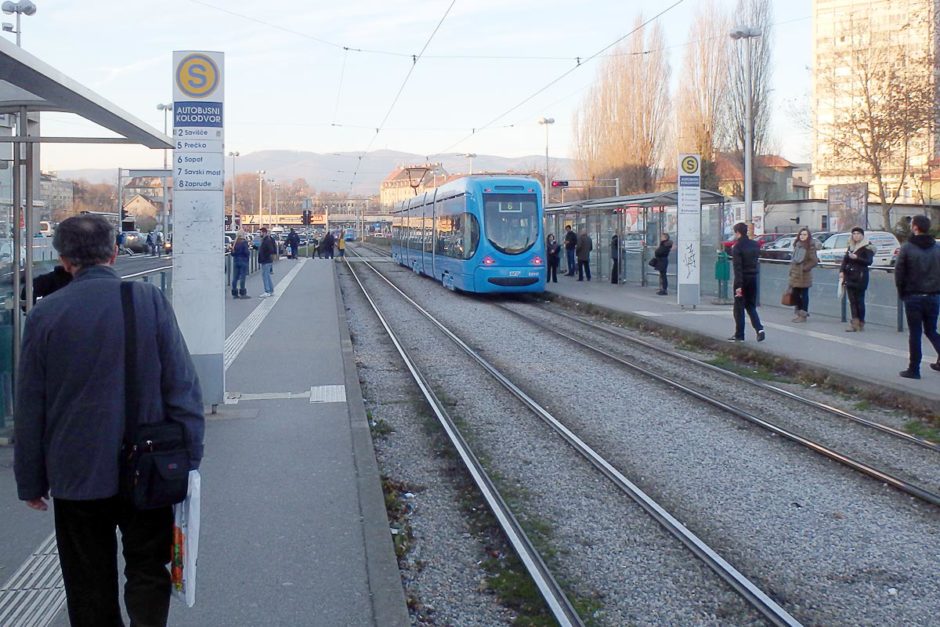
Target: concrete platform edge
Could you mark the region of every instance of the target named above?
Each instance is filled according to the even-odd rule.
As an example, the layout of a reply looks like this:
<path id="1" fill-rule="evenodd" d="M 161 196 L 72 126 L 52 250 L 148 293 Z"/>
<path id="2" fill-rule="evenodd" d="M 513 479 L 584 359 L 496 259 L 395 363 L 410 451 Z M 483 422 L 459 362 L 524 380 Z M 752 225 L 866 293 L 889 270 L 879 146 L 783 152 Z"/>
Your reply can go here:
<path id="1" fill-rule="evenodd" d="M 357 471 L 358 493 L 365 545 L 369 584 L 372 597 L 374 619 L 379 626 L 407 626 L 411 624 L 400 573 L 391 536 L 380 476 L 353 351 L 352 342 L 345 313 L 345 306 L 334 268 L 334 288 L 336 292 L 337 312 L 342 350 L 345 383 L 355 463 Z"/>
<path id="2" fill-rule="evenodd" d="M 545 292 L 541 295 L 546 299 L 582 309 L 589 308 L 613 317 L 620 317 L 631 321 L 639 326 L 660 330 L 666 330 L 675 337 L 692 339 L 720 353 L 742 355 L 766 361 L 772 361 L 785 364 L 794 371 L 824 383 L 840 392 L 855 394 L 877 401 L 885 396 L 893 396 L 897 407 L 917 413 L 931 415 L 935 412 L 936 400 L 918 395 L 906 389 L 896 388 L 867 380 L 842 372 L 827 369 L 821 365 L 811 364 L 753 346 L 734 345 L 733 348 L 725 342 L 710 335 L 676 325 L 665 321 L 572 298 L 556 293 Z M 729 307 L 728 316 L 730 326 L 732 318 L 732 313 Z"/>

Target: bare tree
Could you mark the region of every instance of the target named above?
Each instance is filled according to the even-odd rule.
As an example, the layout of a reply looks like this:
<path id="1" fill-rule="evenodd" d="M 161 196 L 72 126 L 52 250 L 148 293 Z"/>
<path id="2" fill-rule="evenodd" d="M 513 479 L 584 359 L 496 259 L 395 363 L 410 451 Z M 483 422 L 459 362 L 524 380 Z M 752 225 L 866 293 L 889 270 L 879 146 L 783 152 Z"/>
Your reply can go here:
<path id="1" fill-rule="evenodd" d="M 637 30 L 629 41 L 617 47 L 600 68 L 597 83 L 590 91 L 582 108 L 575 118 L 575 136 L 577 148 L 579 178 L 591 180 L 620 178 L 622 192 L 647 192 L 653 190 L 665 143 L 669 108 L 668 84 L 670 71 L 664 48 L 664 39 L 661 27 L 657 24 L 651 28 L 642 26 L 642 17 L 637 17 Z"/>
<path id="2" fill-rule="evenodd" d="M 702 156 L 702 186 L 707 189 L 717 189 L 719 184 L 715 164 L 716 151 L 722 134 L 723 116 L 727 109 L 728 92 L 726 80 L 729 70 L 728 34 L 731 29 L 731 17 L 721 10 L 714 0 L 708 0 L 699 7 L 689 33 L 689 44 L 686 48 L 683 64 L 683 78 L 679 85 L 677 99 L 677 152 L 693 152 Z"/>
<path id="3" fill-rule="evenodd" d="M 752 156 L 765 154 L 770 140 L 770 101 L 771 53 L 773 44 L 772 9 L 770 0 L 739 0 L 732 18 L 735 27 L 745 27 L 759 32 L 759 36 L 739 40 L 725 39 L 726 43 L 730 48 L 730 62 L 727 76 L 730 95 L 728 102 L 728 126 L 721 130 L 722 144 L 730 151 L 739 155 L 740 164 L 744 163 L 745 140 L 747 125 L 747 100 L 751 98 L 752 138 Z M 750 93 L 748 87 L 748 72 L 752 75 Z M 750 65 L 748 61 L 747 47 L 750 47 Z"/>
<path id="4" fill-rule="evenodd" d="M 866 17 L 848 16 L 842 35 L 844 44 L 817 67 L 817 84 L 824 86 L 817 98 L 817 140 L 825 148 L 818 153 L 816 168 L 821 177 L 858 176 L 874 181 L 875 193 L 880 201 L 884 228 L 891 228 L 890 211 L 914 176 L 911 164 L 912 154 L 929 157 L 933 150 L 930 140 L 937 115 L 935 73 L 936 67 L 926 41 L 922 46 L 910 44 L 910 32 L 930 32 L 924 27 L 926 16 L 911 12 L 907 23 L 896 28 L 902 37 L 874 35 Z"/>

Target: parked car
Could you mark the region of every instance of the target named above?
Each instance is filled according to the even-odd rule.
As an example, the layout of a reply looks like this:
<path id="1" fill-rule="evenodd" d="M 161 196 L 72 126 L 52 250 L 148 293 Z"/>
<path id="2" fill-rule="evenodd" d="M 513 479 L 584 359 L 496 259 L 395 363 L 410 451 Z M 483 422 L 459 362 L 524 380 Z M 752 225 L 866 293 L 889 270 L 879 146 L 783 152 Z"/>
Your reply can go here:
<path id="1" fill-rule="evenodd" d="M 877 248 L 872 266 L 894 267 L 900 248 L 900 243 L 892 233 L 881 231 L 871 231 L 866 233 L 866 237 Z M 818 254 L 821 263 L 841 263 L 849 242 L 850 232 L 832 234 L 824 243 L 822 249 Z"/>
<path id="2" fill-rule="evenodd" d="M 234 240 L 232 237 L 226 234 L 224 237 L 224 251 L 226 254 L 231 253 Z"/>
<path id="3" fill-rule="evenodd" d="M 759 257 L 766 259 L 789 260 L 792 258 L 793 246 L 796 239 L 796 235 L 786 235 L 762 247 L 759 253 Z"/>

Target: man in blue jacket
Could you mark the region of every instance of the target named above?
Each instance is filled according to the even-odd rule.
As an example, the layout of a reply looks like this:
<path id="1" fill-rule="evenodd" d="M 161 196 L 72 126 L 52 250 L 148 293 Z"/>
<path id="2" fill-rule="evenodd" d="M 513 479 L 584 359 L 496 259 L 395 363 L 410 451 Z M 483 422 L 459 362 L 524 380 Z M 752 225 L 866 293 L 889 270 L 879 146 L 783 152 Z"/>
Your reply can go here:
<path id="1" fill-rule="evenodd" d="M 112 267 L 117 251 L 111 225 L 101 216 L 83 215 L 64 220 L 56 230 L 53 244 L 64 267 L 74 278 L 70 284 L 37 302 L 26 321 L 16 384 L 15 433 L 15 473 L 19 498 L 34 510 L 47 511 L 47 498 L 53 498 L 57 547 L 67 599 L 69 618 L 72 626 L 123 625 L 118 598 L 116 529 L 120 527 L 126 564 L 125 603 L 133 625 L 166 625 L 169 606 L 171 578 L 165 566 L 170 558 L 173 517 L 172 507 L 136 511 L 119 494 L 119 457 L 125 426 L 124 395 L 124 329 L 120 290 L 121 280 Z M 133 284 L 133 298 L 138 327 L 138 355 L 153 357 L 139 360 L 139 424 L 171 420 L 183 424 L 193 467 L 197 467 L 203 455 L 204 418 L 201 393 L 196 371 L 168 300 L 154 285 L 138 282 Z"/>
<path id="2" fill-rule="evenodd" d="M 919 379 L 922 356 L 921 335 L 927 336 L 938 356 L 937 361 L 929 366 L 940 373 L 940 335 L 937 328 L 940 311 L 940 246 L 930 234 L 930 220 L 925 215 L 913 216 L 911 223 L 911 237 L 901 248 L 895 264 L 895 281 L 899 297 L 903 300 L 909 329 L 909 367 L 898 374 L 904 378 Z"/>

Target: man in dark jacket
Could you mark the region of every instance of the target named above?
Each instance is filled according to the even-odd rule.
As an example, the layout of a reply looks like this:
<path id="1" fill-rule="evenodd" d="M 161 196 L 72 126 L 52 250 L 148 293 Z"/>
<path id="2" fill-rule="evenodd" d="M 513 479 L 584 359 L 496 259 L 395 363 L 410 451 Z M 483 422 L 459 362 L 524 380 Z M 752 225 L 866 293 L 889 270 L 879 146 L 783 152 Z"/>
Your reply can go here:
<path id="1" fill-rule="evenodd" d="M 565 226 L 564 246 L 566 253 L 566 258 L 568 269 L 567 276 L 574 276 L 576 267 L 575 256 L 575 252 L 579 238 L 570 225 Z"/>
<path id="2" fill-rule="evenodd" d="M 756 333 L 759 342 L 765 340 L 765 332 L 757 311 L 757 297 L 759 286 L 759 245 L 747 236 L 747 225 L 743 223 L 738 223 L 733 226 L 736 242 L 732 248 L 732 258 L 734 273 L 734 310 L 735 334 L 728 341 L 737 342 L 744 342 L 744 316 L 746 312 Z"/>
<path id="3" fill-rule="evenodd" d="M 119 493 L 119 457 L 125 427 L 124 386 L 124 330 L 119 277 L 111 266 L 117 253 L 111 225 L 101 216 L 83 215 L 64 220 L 55 231 L 54 244 L 64 268 L 74 276 L 72 283 L 37 302 L 25 325 L 17 377 L 15 420 L 15 473 L 19 498 L 34 510 L 45 511 L 50 493 L 53 499 L 56 541 L 72 626 L 121 625 L 115 531 L 120 527 L 126 566 L 125 603 L 133 625 L 166 625 L 172 583 L 166 566 L 171 556 L 173 507 L 136 511 Z M 154 357 L 138 360 L 138 421 L 142 424 L 171 420 L 183 425 L 193 467 L 197 467 L 203 455 L 204 416 L 198 377 L 168 300 L 154 285 L 135 281 L 132 291 L 138 326 L 138 354 Z"/>
<path id="4" fill-rule="evenodd" d="M 937 330 L 938 318 L 940 314 L 940 246 L 930 234 L 930 220 L 924 215 L 913 216 L 911 223 L 912 236 L 901 248 L 895 266 L 895 281 L 899 296 L 903 300 L 909 329 L 909 367 L 899 373 L 902 378 L 920 379 L 920 364 L 922 359 L 921 334 L 926 335 L 938 355 L 937 361 L 929 366 L 940 373 L 940 335 Z"/>
<path id="5" fill-rule="evenodd" d="M 577 237 L 576 251 L 578 271 L 578 281 L 583 281 L 585 274 L 587 278 L 587 281 L 591 281 L 590 260 L 590 255 L 593 249 L 593 243 L 592 239 L 588 234 L 586 229 L 582 229 L 580 234 Z"/>
<path id="6" fill-rule="evenodd" d="M 290 249 L 290 254 L 289 258 L 293 259 L 297 259 L 297 257 L 300 241 L 300 237 L 293 228 L 291 228 L 287 239 L 287 243 Z"/>
<path id="7" fill-rule="evenodd" d="M 269 235 L 267 228 L 263 227 L 260 230 L 262 239 L 259 248 L 258 260 L 261 270 L 264 292 L 259 296 L 262 298 L 269 297 L 274 295 L 274 288 L 272 279 L 274 258 L 277 253 L 277 245 L 272 236 Z"/>
<path id="8" fill-rule="evenodd" d="M 668 278 L 667 274 L 669 263 L 669 255 L 673 247 L 673 243 L 668 233 L 664 232 L 661 235 L 661 240 L 659 245 L 654 252 L 654 258 L 656 262 L 656 268 L 660 275 L 660 289 L 656 295 L 668 295 Z"/>

